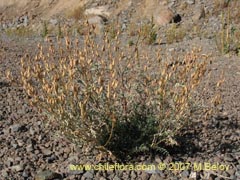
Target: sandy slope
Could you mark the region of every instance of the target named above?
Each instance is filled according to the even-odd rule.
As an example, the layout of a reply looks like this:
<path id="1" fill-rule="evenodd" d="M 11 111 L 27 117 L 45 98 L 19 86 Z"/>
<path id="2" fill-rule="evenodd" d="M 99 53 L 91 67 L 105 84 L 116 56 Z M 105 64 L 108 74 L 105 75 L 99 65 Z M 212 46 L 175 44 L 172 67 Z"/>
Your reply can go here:
<path id="1" fill-rule="evenodd" d="M 60 13 L 64 13 L 68 10 L 70 10 L 79 6 L 81 6 L 88 2 L 89 0 L 61 0 L 10 0 L 1 0 L 0 5 L 0 16 L 2 13 L 3 17 L 2 19 L 10 19 L 13 17 L 21 15 L 28 13 L 29 14 L 41 15 L 42 18 L 47 18 L 52 16 L 57 15 Z"/>

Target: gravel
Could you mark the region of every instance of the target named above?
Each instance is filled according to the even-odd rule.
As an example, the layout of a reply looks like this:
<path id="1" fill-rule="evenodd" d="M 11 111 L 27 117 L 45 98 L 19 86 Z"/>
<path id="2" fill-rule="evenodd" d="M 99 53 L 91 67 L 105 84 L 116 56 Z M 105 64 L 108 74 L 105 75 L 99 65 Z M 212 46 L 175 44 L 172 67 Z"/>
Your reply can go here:
<path id="1" fill-rule="evenodd" d="M 231 179 L 235 180 L 240 179 L 240 153 L 239 149 L 240 135 L 239 125 L 240 119 L 240 75 L 240 64 L 239 57 L 233 56 L 229 58 L 218 54 L 214 40 L 211 36 L 220 26 L 221 20 L 217 16 L 205 17 L 201 20 L 197 19 L 196 23 L 208 32 L 209 36 L 199 38 L 189 33 L 183 41 L 171 44 L 164 43 L 155 45 L 150 48 L 153 50 L 161 48 L 165 52 L 171 54 L 177 53 L 179 54 L 184 53 L 195 45 L 201 46 L 204 53 L 212 53 L 214 58 L 209 69 L 212 73 L 210 80 L 204 81 L 203 85 L 207 85 L 208 89 L 204 94 L 204 98 L 208 98 L 215 93 L 214 88 L 214 84 L 219 78 L 222 72 L 225 72 L 225 82 L 221 88 L 223 96 L 222 102 L 223 104 L 219 111 L 218 115 L 212 117 L 208 120 L 200 117 L 194 119 L 194 126 L 188 128 L 183 136 L 179 140 L 180 147 L 169 148 L 170 155 L 166 157 L 161 154 L 148 155 L 140 155 L 134 158 L 133 162 L 144 164 L 153 164 L 157 165 L 161 163 L 167 165 L 191 162 L 189 169 L 180 170 L 173 171 L 168 169 L 158 170 L 130 171 L 131 170 L 117 171 L 88 171 L 84 170 L 78 171 L 69 171 L 69 164 L 96 164 L 95 157 L 100 153 L 97 151 L 90 151 L 86 154 L 82 148 L 78 148 L 63 137 L 56 136 L 54 128 L 45 126 L 44 120 L 44 116 L 40 114 L 32 107 L 27 103 L 29 98 L 19 84 L 15 83 L 9 83 L 4 75 L 6 70 L 10 69 L 13 73 L 17 81 L 19 77 L 19 69 L 20 57 L 26 52 L 34 52 L 39 39 L 28 39 L 27 41 L 11 38 L 0 34 L 0 175 L 1 179 L 26 179 L 30 180 L 61 179 L 98 179 L 103 180 L 112 179 L 116 180 L 127 179 L 157 180 L 162 179 Z M 192 1 L 188 0 L 186 1 L 193 9 L 189 9 L 181 10 L 179 2 L 175 0 L 172 5 L 183 17 L 182 25 L 186 27 L 191 20 L 192 13 L 194 8 L 200 7 L 198 1 Z M 197 171 L 193 166 L 203 162 L 208 162 L 214 164 L 230 165 L 228 171 L 209 171 L 205 170 Z M 132 7 L 119 14 L 120 22 L 124 22 L 123 29 L 128 28 L 126 18 L 130 16 L 134 8 Z M 30 19 L 26 16 L 16 18 L 17 23 L 27 26 Z M 210 1 L 203 1 L 209 12 L 212 12 L 212 5 Z M 159 38 L 166 39 L 162 33 L 168 26 L 159 28 Z M 52 24 L 56 24 L 57 19 L 52 19 Z M 204 23 L 204 18 L 211 18 Z M 8 24 L 4 26 L 14 26 Z M 103 162 L 108 162 L 106 158 Z M 134 1 L 136 7 L 138 7 Z"/>

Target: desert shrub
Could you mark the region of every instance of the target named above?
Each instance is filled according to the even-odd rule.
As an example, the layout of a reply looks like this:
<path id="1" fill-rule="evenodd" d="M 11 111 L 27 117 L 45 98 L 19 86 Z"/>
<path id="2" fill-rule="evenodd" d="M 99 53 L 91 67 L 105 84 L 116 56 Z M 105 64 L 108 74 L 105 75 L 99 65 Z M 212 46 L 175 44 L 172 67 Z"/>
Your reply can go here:
<path id="1" fill-rule="evenodd" d="M 10 29 L 12 28 L 10 28 L 6 30 L 6 34 L 9 36 L 14 37 L 24 37 L 22 38 L 26 37 L 29 37 L 34 35 L 35 34 L 33 30 L 34 29 L 32 29 L 29 27 L 22 26 L 20 27 Z"/>
<path id="2" fill-rule="evenodd" d="M 172 145 L 177 144 L 176 137 L 180 135 L 182 128 L 190 123 L 189 118 L 194 111 L 193 106 L 194 102 L 191 95 L 192 91 L 197 87 L 206 70 L 206 61 L 197 50 L 188 53 L 180 60 L 176 58 L 175 62 L 168 63 L 164 61 L 159 53 L 152 57 L 148 56 L 143 50 L 145 45 L 138 44 L 125 48 L 121 44 L 119 38 L 119 32 L 116 37 L 110 41 L 107 34 L 101 39 L 96 40 L 89 35 L 85 36 L 84 43 L 78 40 L 72 41 L 67 37 L 65 43 L 59 42 L 57 45 L 50 42 L 48 50 L 39 45 L 38 52 L 34 57 L 27 55 L 21 60 L 22 71 L 21 75 L 23 87 L 31 98 L 30 103 L 38 108 L 47 115 L 49 124 L 56 126 L 61 133 L 75 143 L 80 144 L 85 143 L 94 145 L 97 148 L 105 148 L 120 156 L 126 153 L 132 153 L 151 149 L 160 150 L 163 144 Z"/>
<path id="3" fill-rule="evenodd" d="M 176 43 L 174 42 L 179 42 L 183 40 L 186 34 L 186 29 L 182 28 L 184 27 L 179 26 L 176 24 L 171 24 L 169 28 L 167 29 L 166 34 L 166 42 L 169 44 Z"/>
<path id="4" fill-rule="evenodd" d="M 141 27 L 139 33 L 139 34 L 142 39 L 146 44 L 150 45 L 155 43 L 157 39 L 157 28 L 155 24 L 154 25 L 153 17 L 149 23 L 144 23 Z"/>
<path id="5" fill-rule="evenodd" d="M 76 20 L 84 19 L 85 17 L 84 10 L 85 12 L 85 7 L 81 6 L 78 7 L 67 13 L 67 16 L 70 18 L 72 18 Z"/>
<path id="6" fill-rule="evenodd" d="M 120 28 L 119 25 L 118 20 L 113 20 L 115 21 L 108 22 L 105 27 L 104 30 L 108 36 L 108 39 L 111 40 L 117 38 L 118 33 Z"/>
<path id="7" fill-rule="evenodd" d="M 61 28 L 61 23 L 59 21 L 57 31 L 57 36 L 58 38 L 62 38 L 63 37 L 62 26 Z"/>
<path id="8" fill-rule="evenodd" d="M 240 14 L 239 10 L 240 6 L 240 1 L 238 0 L 214 0 L 213 14 L 220 15 L 224 12 L 225 13 L 230 10 L 232 12 L 229 14 L 232 21 L 236 23 L 239 23 Z"/>
<path id="9" fill-rule="evenodd" d="M 231 12 L 229 8 L 227 12 L 222 12 L 221 15 L 222 23 L 221 30 L 217 33 L 216 34 L 215 38 L 217 47 L 219 51 L 223 54 L 226 54 L 232 52 L 236 53 L 238 56 L 240 49 L 240 36 L 239 25 L 235 24 L 232 20 L 231 16 Z"/>
<path id="10" fill-rule="evenodd" d="M 238 0 L 215 0 L 214 3 L 214 9 L 213 13 L 217 14 L 215 15 L 220 15 L 222 20 L 222 27 L 220 31 L 221 32 L 216 33 L 216 43 L 217 47 L 222 54 L 226 54 L 232 52 L 237 53 L 235 54 L 239 55 L 240 47 L 239 30 L 240 10 L 239 12 L 240 5 L 240 1 Z"/>

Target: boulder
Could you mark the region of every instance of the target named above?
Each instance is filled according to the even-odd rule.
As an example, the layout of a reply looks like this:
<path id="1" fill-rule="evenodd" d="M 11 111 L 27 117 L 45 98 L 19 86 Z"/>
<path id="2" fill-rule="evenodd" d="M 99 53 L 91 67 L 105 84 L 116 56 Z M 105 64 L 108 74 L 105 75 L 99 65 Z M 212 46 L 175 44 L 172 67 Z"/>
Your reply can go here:
<path id="1" fill-rule="evenodd" d="M 164 1 L 160 3 L 158 0 L 145 0 L 145 5 L 143 8 L 143 15 L 149 19 L 151 19 L 153 18 L 154 23 L 160 26 L 166 25 L 167 24 L 171 22 L 175 22 L 175 18 L 176 16 L 174 12 L 170 9 L 169 9 Z M 180 19 L 178 18 L 177 18 L 178 20 Z"/>
<path id="2" fill-rule="evenodd" d="M 94 15 L 98 15 L 108 17 L 110 16 L 109 7 L 107 6 L 98 6 L 96 7 L 90 8 L 85 10 L 84 14 L 87 16 Z"/>

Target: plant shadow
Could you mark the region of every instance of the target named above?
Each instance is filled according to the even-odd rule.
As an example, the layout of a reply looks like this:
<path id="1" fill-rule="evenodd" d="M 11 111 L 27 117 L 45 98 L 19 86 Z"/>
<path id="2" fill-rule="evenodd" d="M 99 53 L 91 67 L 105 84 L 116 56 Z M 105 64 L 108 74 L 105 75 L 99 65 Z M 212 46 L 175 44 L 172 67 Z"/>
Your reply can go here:
<path id="1" fill-rule="evenodd" d="M 116 123 L 116 124 L 111 140 L 106 147 L 108 149 L 119 159 L 123 161 L 127 160 L 135 154 L 146 152 L 148 152 L 151 144 L 151 140 L 152 140 L 154 135 L 157 131 L 157 128 L 155 120 L 153 118 L 149 118 L 140 114 L 137 114 L 125 121 Z M 104 134 L 102 139 L 101 142 L 106 142 L 109 137 L 107 134 Z"/>

